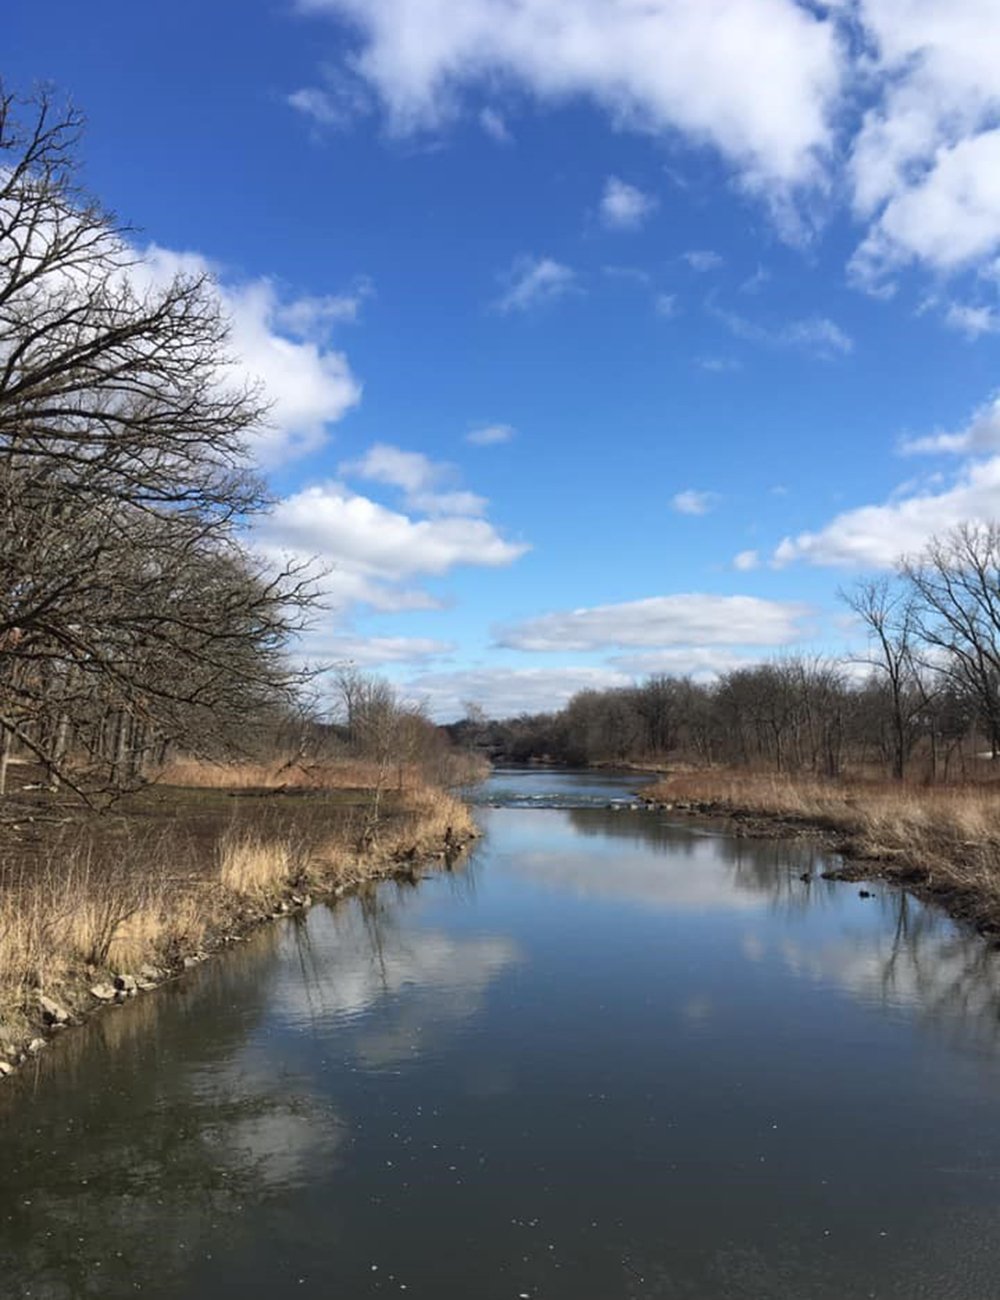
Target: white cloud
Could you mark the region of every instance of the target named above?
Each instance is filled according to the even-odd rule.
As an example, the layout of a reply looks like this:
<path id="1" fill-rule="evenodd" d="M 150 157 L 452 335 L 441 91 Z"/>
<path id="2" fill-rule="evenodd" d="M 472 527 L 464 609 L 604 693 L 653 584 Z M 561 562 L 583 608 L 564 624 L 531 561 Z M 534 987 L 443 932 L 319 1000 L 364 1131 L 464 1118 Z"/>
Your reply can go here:
<path id="1" fill-rule="evenodd" d="M 968 424 L 958 432 L 942 432 L 903 441 L 900 450 L 905 454 L 950 454 L 971 455 L 1000 450 L 1000 395 L 996 395 L 976 410 Z"/>
<path id="2" fill-rule="evenodd" d="M 289 299 L 281 295 L 273 281 L 263 278 L 246 281 L 232 280 L 200 253 L 180 253 L 154 245 L 145 250 L 143 263 L 133 268 L 131 274 L 161 285 L 178 273 L 214 276 L 221 307 L 231 319 L 230 353 L 235 359 L 231 377 L 261 383 L 265 397 L 271 404 L 267 427 L 261 430 L 251 449 L 266 466 L 314 451 L 328 440 L 328 425 L 339 420 L 361 399 L 361 387 L 343 353 L 328 346 L 329 328 L 336 319 L 354 319 L 363 291 L 338 297 Z"/>
<path id="3" fill-rule="evenodd" d="M 764 197 L 785 236 L 799 239 L 823 216 L 822 205 L 838 192 L 848 194 L 855 217 L 867 227 L 852 263 L 852 274 L 874 291 L 900 267 L 915 261 L 947 273 L 1000 254 L 1000 89 L 995 56 L 1000 46 L 1000 6 L 993 0 L 613 0 L 462 0 L 297 0 L 300 10 L 348 22 L 357 42 L 339 70 L 326 70 L 321 87 L 298 90 L 288 101 L 315 123 L 338 126 L 380 101 L 391 132 L 438 131 L 467 114 L 477 114 L 484 129 L 503 139 L 508 124 L 479 97 L 511 84 L 547 107 L 583 99 L 603 109 L 614 127 L 715 149 L 747 189 Z M 859 103 L 863 117 L 853 132 L 846 124 Z M 840 140 L 845 144 L 846 162 L 837 161 Z"/>
<path id="4" fill-rule="evenodd" d="M 607 177 L 600 205 L 600 212 L 603 223 L 611 229 L 630 230 L 638 228 L 650 216 L 657 206 L 657 199 L 614 175 Z"/>
<path id="5" fill-rule="evenodd" d="M 1000 7 L 989 0 L 862 0 L 857 11 L 871 46 L 865 72 L 878 89 L 878 100 L 867 112 L 852 149 L 850 173 L 856 212 L 874 222 L 853 263 L 854 273 L 870 284 L 895 268 L 915 258 L 945 272 L 1000 249 L 1000 132 L 995 128 L 1000 99 L 996 70 L 996 52 L 1000 45 Z"/>
<path id="6" fill-rule="evenodd" d="M 734 557 L 733 564 L 734 568 L 741 572 L 751 571 L 759 567 L 760 559 L 758 551 L 754 549 L 748 549 L 740 552 Z"/>
<path id="7" fill-rule="evenodd" d="M 407 694 L 426 701 L 432 716 L 442 721 L 460 718 L 467 712 L 466 701 L 476 701 L 492 717 L 505 717 L 560 709 L 579 691 L 586 689 L 604 689 L 628 685 L 632 679 L 626 674 L 613 669 L 580 667 L 515 669 L 498 667 L 423 674 L 410 679 L 406 684 Z"/>
<path id="8" fill-rule="evenodd" d="M 691 516 L 703 516 L 713 509 L 720 499 L 717 493 L 692 489 L 686 489 L 675 494 L 671 500 L 671 508 L 679 513 Z"/>
<path id="9" fill-rule="evenodd" d="M 271 514 L 255 530 L 260 543 L 268 552 L 316 559 L 330 569 L 321 582 L 332 604 L 339 607 L 362 601 L 384 610 L 436 607 L 434 601 L 425 593 L 405 585 L 422 576 L 442 576 L 458 565 L 501 567 L 512 563 L 529 549 L 525 544 L 506 541 L 488 520 L 463 516 L 416 519 L 388 508 L 333 482 L 307 487 L 279 501 Z"/>
<path id="10" fill-rule="evenodd" d="M 489 107 L 484 107 L 479 114 L 479 122 L 482 130 L 496 142 L 500 144 L 509 144 L 513 142 L 513 137 L 502 114 L 496 109 Z"/>
<path id="11" fill-rule="evenodd" d="M 485 498 L 471 492 L 447 487 L 455 480 L 457 472 L 454 466 L 432 461 L 422 453 L 405 451 L 389 444 L 374 444 L 361 458 L 340 464 L 340 474 L 398 487 L 402 491 L 408 508 L 432 515 L 474 516 L 483 514 L 488 503 Z"/>
<path id="12" fill-rule="evenodd" d="M 517 83 L 544 103 L 586 98 L 603 107 L 619 126 L 656 134 L 683 132 L 696 142 L 712 144 L 736 165 L 748 185 L 791 187 L 816 178 L 819 159 L 831 145 L 831 115 L 842 81 L 839 39 L 831 21 L 793 0 L 643 0 L 609 0 L 568 5 L 562 0 L 464 0 L 460 6 L 443 0 L 298 0 L 304 11 L 350 20 L 361 38 L 350 65 L 377 91 L 394 132 L 441 128 L 464 111 L 464 91 L 502 78 Z"/>
<path id="13" fill-rule="evenodd" d="M 1000 128 L 937 149 L 931 169 L 918 181 L 906 186 L 891 197 L 852 260 L 852 272 L 861 283 L 878 283 L 880 278 L 897 267 L 917 259 L 936 270 L 951 272 L 995 254 L 1000 248 Z"/>
<path id="14" fill-rule="evenodd" d="M 318 338 L 327 334 L 338 324 L 355 322 L 358 318 L 363 304 L 374 292 L 371 282 L 361 278 L 350 293 L 321 296 L 306 296 L 281 303 L 275 313 L 276 323 L 284 330 L 297 338 Z"/>
<path id="15" fill-rule="evenodd" d="M 988 334 L 1000 331 L 1000 315 L 993 307 L 950 303 L 944 317 L 946 325 L 972 339 Z"/>
<path id="16" fill-rule="evenodd" d="M 527 310 L 559 299 L 574 290 L 577 284 L 577 274 L 569 267 L 549 258 L 519 257 L 503 278 L 507 288 L 495 304 L 498 310 L 504 313 Z"/>
<path id="17" fill-rule="evenodd" d="M 658 293 L 654 298 L 654 309 L 657 315 L 665 319 L 671 319 L 679 313 L 679 306 L 677 294 Z"/>
<path id="18" fill-rule="evenodd" d="M 918 489 L 882 504 L 864 506 L 841 513 L 822 529 L 784 539 L 774 553 L 773 561 L 778 567 L 801 560 L 818 566 L 891 567 L 901 555 L 919 551 L 931 537 L 964 522 L 989 521 L 1000 518 L 1000 455 L 983 462 L 967 466 L 952 485 L 938 492 Z"/>
<path id="19" fill-rule="evenodd" d="M 721 267 L 724 261 L 721 255 L 712 250 L 690 250 L 681 255 L 691 269 L 699 273 L 704 273 Z"/>
<path id="20" fill-rule="evenodd" d="M 652 597 L 635 601 L 547 614 L 498 631 L 498 643 L 504 647 L 535 652 L 582 652 L 614 647 L 656 647 L 722 645 L 784 645 L 800 638 L 799 620 L 807 613 L 805 606 L 746 596 L 720 596 L 694 593 Z"/>
<path id="21" fill-rule="evenodd" d="M 516 430 L 509 424 L 492 424 L 474 429 L 467 434 L 465 440 L 475 446 L 490 446 L 508 442 L 515 436 Z"/>
<path id="22" fill-rule="evenodd" d="M 742 369 L 742 364 L 738 359 L 719 356 L 705 356 L 696 358 L 695 363 L 698 368 L 706 372 L 720 374 L 737 372 Z"/>

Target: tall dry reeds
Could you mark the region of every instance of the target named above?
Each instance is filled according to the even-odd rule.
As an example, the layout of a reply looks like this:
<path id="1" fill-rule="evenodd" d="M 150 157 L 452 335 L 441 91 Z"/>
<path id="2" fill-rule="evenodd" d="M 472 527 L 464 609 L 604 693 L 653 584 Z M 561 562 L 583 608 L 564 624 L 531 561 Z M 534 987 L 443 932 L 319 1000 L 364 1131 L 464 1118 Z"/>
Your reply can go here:
<path id="1" fill-rule="evenodd" d="M 453 795 L 416 783 L 388 802 L 372 836 L 365 839 L 361 831 L 371 829 L 364 799 L 345 806 L 310 800 L 306 806 L 290 806 L 283 821 L 274 821 L 266 799 L 254 814 L 240 800 L 240 812 L 197 838 L 161 831 L 156 835 L 135 834 L 127 817 L 124 832 L 95 839 L 93 826 L 77 825 L 53 838 L 44 851 L 0 859 L 0 1048 L 26 1036 L 37 1019 L 39 994 L 50 995 L 73 1010 L 91 1005 L 90 987 L 116 973 L 135 973 L 144 963 L 169 968 L 218 939 L 286 907 L 286 900 L 389 874 L 400 859 L 411 860 L 464 842 L 475 831 L 467 808 Z"/>
<path id="2" fill-rule="evenodd" d="M 675 774 L 643 790 L 646 798 L 703 812 L 756 817 L 776 823 L 798 823 L 837 833 L 848 855 L 877 861 L 883 873 L 916 880 L 941 893 L 954 892 L 962 897 L 961 911 L 983 924 L 1000 927 L 1000 795 L 993 784 L 925 787 L 896 782 L 853 782 L 796 778 L 784 775 L 707 769 Z"/>
<path id="3" fill-rule="evenodd" d="M 240 761 L 223 763 L 193 758 L 178 758 L 168 763 L 155 774 L 156 784 L 186 788 L 251 790 L 370 790 L 380 778 L 379 766 L 375 762 L 353 758 L 308 763 L 290 755 L 265 762 Z M 409 788 L 420 781 L 419 771 L 412 765 L 391 766 L 391 785 Z"/>

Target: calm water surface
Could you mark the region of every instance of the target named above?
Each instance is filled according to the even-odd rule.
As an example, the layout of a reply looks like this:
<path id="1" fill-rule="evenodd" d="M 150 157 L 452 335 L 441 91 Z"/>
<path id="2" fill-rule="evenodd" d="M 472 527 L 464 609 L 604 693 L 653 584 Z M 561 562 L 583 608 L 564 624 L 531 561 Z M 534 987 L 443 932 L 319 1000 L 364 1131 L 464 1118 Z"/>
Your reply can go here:
<path id="1" fill-rule="evenodd" d="M 985 1300 L 1000 1289 L 1000 968 L 983 944 L 901 894 L 820 881 L 823 859 L 803 846 L 728 838 L 623 807 L 637 778 L 499 772 L 481 794 L 481 810 L 486 837 L 469 865 L 407 889 L 395 886 L 276 925 L 164 991 L 103 1015 L 68 1037 L 0 1093 L 0 1293 L 5 1297 L 369 1297 L 405 1294 L 415 1300 L 617 1300 L 624 1297 Z"/>

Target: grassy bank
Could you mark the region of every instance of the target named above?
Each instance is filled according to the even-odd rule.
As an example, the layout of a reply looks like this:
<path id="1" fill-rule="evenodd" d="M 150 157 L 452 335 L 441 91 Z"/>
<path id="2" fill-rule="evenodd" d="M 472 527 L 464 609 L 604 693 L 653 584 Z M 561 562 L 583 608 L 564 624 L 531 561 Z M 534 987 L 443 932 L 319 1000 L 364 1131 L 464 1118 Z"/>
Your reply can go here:
<path id="1" fill-rule="evenodd" d="M 393 785 L 375 797 L 378 773 L 356 762 L 296 769 L 287 763 L 251 769 L 187 764 L 163 772 L 159 781 L 97 817 L 27 780 L 3 803 L 0 830 L 0 1063 L 0 1072 L 29 1058 L 62 1023 L 78 1021 L 104 1002 L 123 1001 L 194 964 L 263 921 L 308 906 L 315 897 L 341 894 L 353 886 L 388 875 L 415 872 L 428 858 L 453 856 L 477 833 L 466 805 L 445 790 L 424 783 L 415 771 L 394 771 Z"/>
<path id="2" fill-rule="evenodd" d="M 920 787 L 897 783 L 833 781 L 708 769 L 675 773 L 642 790 L 642 798 L 672 811 L 730 820 L 739 833 L 748 835 L 807 834 L 819 836 L 846 859 L 844 869 L 834 873 L 848 879 L 885 878 L 941 903 L 957 918 L 972 922 L 985 933 L 1000 934 L 1000 790 L 994 785 Z"/>

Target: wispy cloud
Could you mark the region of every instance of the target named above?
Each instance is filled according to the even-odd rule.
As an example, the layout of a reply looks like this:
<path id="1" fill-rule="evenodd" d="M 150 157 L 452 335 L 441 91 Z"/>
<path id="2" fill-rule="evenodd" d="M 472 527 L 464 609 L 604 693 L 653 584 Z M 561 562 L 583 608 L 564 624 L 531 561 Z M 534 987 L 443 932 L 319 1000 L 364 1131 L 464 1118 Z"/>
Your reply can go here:
<path id="1" fill-rule="evenodd" d="M 578 286 L 578 277 L 573 269 L 551 258 L 523 256 L 517 259 L 503 278 L 506 288 L 495 304 L 497 310 L 503 313 L 526 311 L 555 301 L 573 292 Z"/>
<path id="2" fill-rule="evenodd" d="M 475 428 L 466 435 L 465 441 L 475 446 L 491 446 L 508 442 L 515 436 L 516 432 L 512 425 L 499 423 Z"/>
<path id="3" fill-rule="evenodd" d="M 759 293 L 771 279 L 771 272 L 762 266 L 758 266 L 757 270 L 750 276 L 745 279 L 739 287 L 742 293 L 753 295 Z"/>
<path id="4" fill-rule="evenodd" d="M 601 219 L 607 228 L 619 230 L 633 230 L 641 226 L 657 207 L 658 199 L 616 176 L 607 177 L 600 205 Z"/>
<path id="5" fill-rule="evenodd" d="M 708 309 L 711 315 L 721 322 L 734 336 L 746 341 L 770 347 L 796 349 L 826 360 L 848 355 L 854 350 L 854 341 L 841 327 L 827 317 L 813 316 L 774 325 L 764 324 L 732 311 L 712 305 Z"/>
<path id="6" fill-rule="evenodd" d="M 724 258 L 714 250 L 690 250 L 682 254 L 683 259 L 694 272 L 704 273 L 721 268 L 724 264 Z"/>
<path id="7" fill-rule="evenodd" d="M 721 499 L 717 493 L 710 491 L 701 491 L 694 489 L 686 489 L 675 494 L 671 500 L 671 508 L 678 513 L 691 516 L 701 516 L 707 514 L 718 504 Z"/>
<path id="8" fill-rule="evenodd" d="M 945 323 L 950 328 L 964 334 L 968 338 L 975 339 L 983 335 L 997 333 L 1000 329 L 1000 315 L 994 307 L 951 303 L 945 313 Z"/>
<path id="9" fill-rule="evenodd" d="M 695 357 L 695 365 L 700 369 L 708 373 L 719 374 L 734 373 L 742 370 L 742 364 L 738 359 L 724 356 L 709 356 Z"/>
<path id="10" fill-rule="evenodd" d="M 479 123 L 484 132 L 496 142 L 502 144 L 509 144 L 513 142 L 513 136 L 508 127 L 505 119 L 500 112 L 490 107 L 486 107 L 481 110 L 479 117 Z"/>

